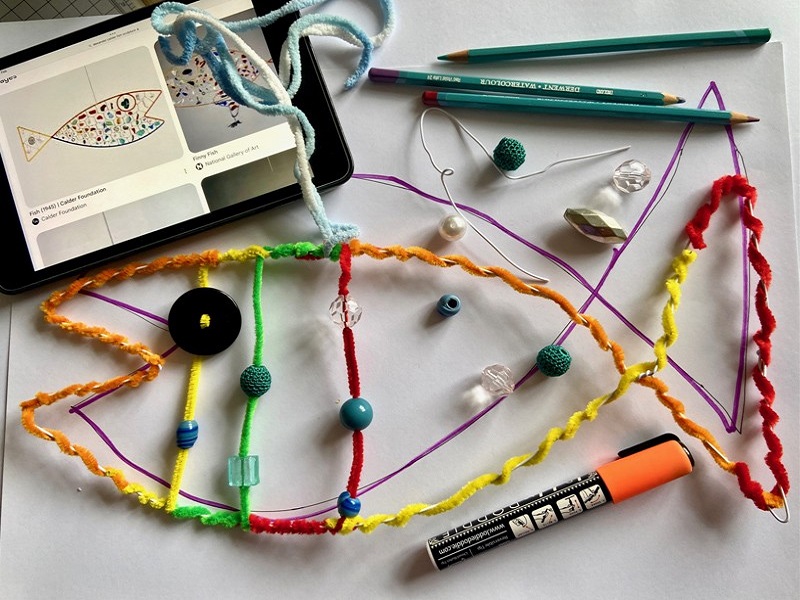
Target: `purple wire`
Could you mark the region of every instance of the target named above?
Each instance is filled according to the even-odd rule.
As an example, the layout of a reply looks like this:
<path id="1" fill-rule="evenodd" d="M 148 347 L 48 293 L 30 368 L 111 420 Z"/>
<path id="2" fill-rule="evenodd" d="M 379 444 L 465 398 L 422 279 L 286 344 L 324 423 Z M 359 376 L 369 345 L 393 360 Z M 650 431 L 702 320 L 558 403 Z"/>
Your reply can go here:
<path id="1" fill-rule="evenodd" d="M 117 457 L 130 467 L 163 486 L 168 489 L 171 488 L 170 482 L 147 470 L 126 457 L 117 447 L 99 425 L 98 425 L 81 410 L 74 407 L 69 412 L 79 416 L 94 430 L 101 439 Z M 201 498 L 180 490 L 179 494 L 184 497 L 193 501 L 217 508 L 226 510 L 237 511 L 235 508 L 221 503 Z"/>
<path id="2" fill-rule="evenodd" d="M 738 366 L 736 391 L 734 397 L 733 415 L 735 423 L 738 424 L 741 418 L 740 401 L 743 401 L 744 381 L 746 366 L 746 355 L 750 315 L 751 311 L 749 299 L 750 295 L 750 267 L 747 249 L 748 245 L 749 232 L 744 223 L 744 198 L 739 198 L 741 236 L 742 238 L 742 259 L 743 283 L 742 298 L 743 302 L 741 336 L 741 341 Z M 731 158 L 737 175 L 741 175 L 741 169 L 739 161 L 739 156 L 733 133 L 732 126 L 725 126 L 731 151 Z M 725 104 L 722 95 L 715 82 L 712 81 L 710 85 L 716 98 L 719 109 L 725 111 Z M 735 424 L 731 423 L 730 428 L 726 427 L 727 432 L 732 432 Z"/>
<path id="3" fill-rule="evenodd" d="M 597 285 L 593 286 L 573 267 L 561 259 L 539 247 L 510 230 L 490 216 L 470 206 L 456 203 L 459 209 L 479 218 L 519 242 L 555 263 L 579 282 L 590 294 L 578 311 L 585 312 L 596 298 L 636 335 L 651 346 L 655 343 L 625 318 L 623 314 L 599 293 L 625 250 L 631 243 L 658 202 L 662 192 L 668 184 L 668 180 L 676 169 L 679 158 L 695 124 L 688 124 L 683 131 L 667 166 L 650 199 L 632 229 L 630 234 L 620 247 L 612 249 L 612 256 Z M 668 362 L 709 405 L 717 414 L 728 433 L 736 431 L 740 413 L 744 373 L 746 369 L 746 352 L 750 311 L 749 298 L 749 264 L 747 258 L 747 230 L 742 221 L 741 226 L 743 241 L 742 255 L 743 265 L 743 311 L 738 368 L 732 415 L 672 358 L 667 357 Z M 370 181 L 388 181 L 407 189 L 428 200 L 449 206 L 449 200 L 430 195 L 398 177 L 376 174 L 354 174 L 352 178 Z M 697 107 L 703 107 L 709 96 L 713 93 L 721 110 L 725 110 L 724 102 L 716 83 L 711 80 Z M 732 160 L 735 173 L 740 174 L 741 170 L 732 127 L 725 126 L 732 155 Z M 576 323 L 570 323 L 555 343 L 563 343 L 576 327 Z M 743 202 L 740 198 L 740 211 L 743 210 Z"/>
<path id="4" fill-rule="evenodd" d="M 69 411 L 70 413 L 78 411 L 92 404 L 123 387 L 122 385 L 116 387 L 94 395 L 79 403 L 71 407 Z M 159 356 L 163 358 L 166 358 L 178 349 L 178 345 L 174 345 Z M 148 364 L 145 364 L 133 371 L 133 373 L 144 371 L 152 365 Z"/>
<path id="5" fill-rule="evenodd" d="M 149 318 L 168 326 L 168 321 L 164 318 L 119 300 L 111 298 L 90 290 L 82 290 L 78 293 L 99 299 L 124 309 Z"/>
<path id="6" fill-rule="evenodd" d="M 554 262 L 579 282 L 590 294 L 578 311 L 586 312 L 596 298 L 600 302 L 626 326 L 650 346 L 655 343 L 637 328 L 612 304 L 599 292 L 624 251 L 632 241 L 657 202 L 662 191 L 666 186 L 668 177 L 676 167 L 678 158 L 693 127 L 690 123 L 684 130 L 669 163 L 650 200 L 632 229 L 631 233 L 619 249 L 613 249 L 611 260 L 596 286 L 591 285 L 575 268 L 515 233 L 490 216 L 468 205 L 456 203 L 459 209 L 481 219 L 510 237 Z M 711 407 L 715 410 L 728 432 L 734 431 L 735 427 L 717 401 L 671 357 L 667 357 L 668 362 Z M 370 181 L 387 181 L 398 185 L 436 203 L 450 205 L 449 200 L 430 195 L 398 177 L 378 174 L 354 174 L 352 178 Z M 576 324 L 572 321 L 554 343 L 562 344 L 575 329 Z M 710 91 L 709 87 L 701 102 L 701 107 Z"/>
<path id="7" fill-rule="evenodd" d="M 600 294 L 600 290 L 626 248 L 632 241 L 659 200 L 671 174 L 676 169 L 679 157 L 694 126 L 690 123 L 684 129 L 667 166 L 654 192 L 628 237 L 619 249 L 614 249 L 612 257 L 597 286 L 593 286 L 574 268 L 566 262 L 523 238 L 487 214 L 467 205 L 456 203 L 459 209 L 481 219 L 517 241 L 557 264 L 576 279 L 590 294 L 578 312 L 585 312 L 596 298 L 625 325 L 650 346 L 655 344 L 628 320 L 622 313 Z M 360 494 L 367 493 L 398 475 L 443 446 L 469 428 L 501 403 L 506 397 L 501 397 L 473 417 L 403 465 L 390 473 L 366 485 L 359 490 Z M 735 425 L 719 405 L 697 381 L 684 369 L 668 356 L 668 362 L 715 411 L 729 433 L 735 430 Z M 394 183 L 426 199 L 439 204 L 449 205 L 450 201 L 427 193 L 399 177 L 379 174 L 359 174 L 352 175 L 354 179 Z M 712 81 L 700 100 L 699 107 L 703 106 L 712 90 L 721 101 L 716 84 Z M 737 175 L 740 171 L 731 127 L 726 127 L 730 143 L 734 151 L 734 167 Z M 295 517 L 299 519 L 315 517 L 333 510 L 336 506 L 331 506 L 312 513 Z M 572 321 L 555 343 L 563 343 L 577 325 Z M 515 385 L 515 390 L 536 373 L 537 369 L 535 364 Z M 734 421 L 739 405 L 740 385 L 737 385 L 734 407 Z M 746 330 L 743 335 L 742 348 L 746 347 L 747 337 Z M 742 360 L 740 352 L 740 376 L 742 371 Z M 749 308 L 746 294 L 744 305 Z M 750 274 L 746 268 L 745 278 Z"/>
<path id="8" fill-rule="evenodd" d="M 489 215 L 475 208 L 465 204 L 455 203 L 459 209 L 477 217 L 495 227 L 503 233 L 556 264 L 571 275 L 585 287 L 591 288 L 589 282 L 577 271 L 561 258 L 532 243 L 515 232 L 509 229 Z M 395 176 L 379 174 L 369 174 L 355 173 L 351 178 L 369 181 L 387 181 L 398 185 L 430 201 L 441 204 L 450 205 L 450 201 L 427 193 L 408 182 Z"/>
<path id="9" fill-rule="evenodd" d="M 673 168 L 691 129 L 691 125 L 684 130 L 677 148 L 651 200 L 646 207 L 642 216 L 621 248 L 612 250 L 612 257 L 598 284 L 594 287 L 570 265 L 559 258 L 554 261 L 577 280 L 590 294 L 578 310 L 582 313 L 587 311 L 595 299 L 601 303 L 627 327 L 648 345 L 653 346 L 654 342 L 625 317 L 622 312 L 603 296 L 600 291 L 621 256 L 622 252 L 635 235 L 644 219 L 652 208 L 666 182 L 667 177 Z M 711 407 L 718 415 L 728 432 L 735 430 L 726 413 L 715 399 L 684 369 L 672 358 L 668 356 L 667 361 Z M 530 248 L 545 256 L 550 254 L 507 228 L 499 222 L 478 210 L 468 205 L 457 203 L 458 208 L 485 221 Z M 353 178 L 370 181 L 390 181 L 435 202 L 449 205 L 449 201 L 423 192 L 411 184 L 395 176 L 371 174 L 354 174 Z M 554 343 L 562 344 L 574 330 L 577 325 L 571 321 Z"/>
<path id="10" fill-rule="evenodd" d="M 624 251 L 641 228 L 657 203 L 669 177 L 676 168 L 679 157 L 694 125 L 690 123 L 682 132 L 675 150 L 649 202 L 645 207 L 627 239 L 619 248 L 612 251 L 612 256 L 597 285 L 593 286 L 571 265 L 559 257 L 541 248 L 509 229 L 489 215 L 471 206 L 457 203 L 458 208 L 486 222 L 508 236 L 556 264 L 582 285 L 590 294 L 581 307 L 579 312 L 583 312 L 597 299 L 627 327 L 650 346 L 654 343 L 646 336 L 599 292 Z M 742 224 L 743 250 L 743 276 L 744 280 L 742 333 L 736 391 L 734 400 L 733 417 L 730 421 L 717 402 L 679 365 L 669 358 L 669 363 L 715 410 L 729 433 L 735 430 L 740 408 L 741 385 L 746 357 L 747 331 L 749 320 L 749 264 L 747 260 L 747 230 Z M 398 468 L 361 488 L 360 494 L 367 493 L 392 479 L 437 450 L 465 431 L 502 403 L 507 396 L 501 396 L 475 415 Z M 81 410 L 111 393 L 117 388 L 94 396 L 72 407 L 68 412 L 79 415 L 98 435 L 101 439 L 123 462 L 152 480 L 168 488 L 170 483 L 127 458 L 102 429 Z M 397 176 L 378 174 L 358 173 L 353 175 L 354 179 L 377 182 L 389 182 L 400 186 L 432 202 L 449 205 L 451 201 L 429 194 Z M 82 293 L 167 325 L 167 319 L 118 300 L 107 297 L 92 291 Z M 180 495 L 195 502 L 223 510 L 236 511 L 235 507 L 180 491 Z M 720 108 L 724 111 L 724 102 L 716 84 L 712 80 L 697 107 L 702 107 L 712 92 Z M 732 128 L 726 125 L 735 171 L 738 175 L 741 171 Z M 325 514 L 335 509 L 335 504 L 311 513 L 293 518 L 306 519 Z M 561 343 L 569 337 L 577 324 L 571 322 L 554 343 Z M 538 371 L 535 364 L 515 385 L 516 390 Z M 167 356 L 176 350 L 174 345 L 161 356 Z M 261 513 L 286 512 L 281 510 L 269 510 Z M 743 202 L 740 198 L 740 210 L 743 210 Z M 147 364 L 137 370 L 146 369 Z"/>

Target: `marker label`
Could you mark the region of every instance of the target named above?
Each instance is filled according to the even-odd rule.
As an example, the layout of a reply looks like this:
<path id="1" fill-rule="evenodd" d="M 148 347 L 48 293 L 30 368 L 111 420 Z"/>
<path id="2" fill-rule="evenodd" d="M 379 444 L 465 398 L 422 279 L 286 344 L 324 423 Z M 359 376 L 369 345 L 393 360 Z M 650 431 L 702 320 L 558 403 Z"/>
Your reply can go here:
<path id="1" fill-rule="evenodd" d="M 427 540 L 428 552 L 436 567 L 440 570 L 498 546 L 533 533 L 609 502 L 610 494 L 597 472 L 593 472 L 509 506 Z"/>

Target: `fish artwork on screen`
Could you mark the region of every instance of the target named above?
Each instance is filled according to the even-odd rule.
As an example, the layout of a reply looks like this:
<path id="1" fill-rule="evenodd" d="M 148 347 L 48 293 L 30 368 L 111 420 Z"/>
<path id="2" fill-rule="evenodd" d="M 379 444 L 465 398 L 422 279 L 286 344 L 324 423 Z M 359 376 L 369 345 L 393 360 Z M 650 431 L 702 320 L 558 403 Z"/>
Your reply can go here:
<path id="1" fill-rule="evenodd" d="M 216 106 L 228 109 L 232 120 L 228 127 L 235 127 L 241 123 L 238 117 L 241 106 L 223 90 L 215 79 L 207 61 L 201 56 L 195 55 L 189 65 L 174 67 L 170 72 L 166 83 L 172 94 L 172 100 L 175 108 L 186 108 L 210 106 Z M 230 54 L 236 68 L 236 72 L 246 81 L 255 81 L 260 75 L 259 71 L 242 51 L 231 49 Z"/>
<path id="2" fill-rule="evenodd" d="M 164 124 L 164 120 L 148 113 L 162 93 L 160 90 L 146 89 L 123 92 L 100 101 L 81 110 L 50 134 L 46 134 L 26 127 L 18 126 L 17 129 L 26 160 L 30 163 L 52 139 L 76 146 L 98 148 L 106 148 L 122 146 L 141 140 L 156 131 Z"/>

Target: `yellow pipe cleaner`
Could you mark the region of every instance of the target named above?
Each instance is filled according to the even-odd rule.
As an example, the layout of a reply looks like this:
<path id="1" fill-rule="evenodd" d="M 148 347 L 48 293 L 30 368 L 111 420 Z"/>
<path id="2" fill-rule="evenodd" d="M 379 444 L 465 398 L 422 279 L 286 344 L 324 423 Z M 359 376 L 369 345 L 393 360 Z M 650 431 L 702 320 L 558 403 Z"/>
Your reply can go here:
<path id="1" fill-rule="evenodd" d="M 191 364 L 183 419 L 186 421 L 193 420 L 195 415 L 200 378 L 200 374 L 203 361 L 203 356 L 195 356 Z M 169 513 L 173 512 L 176 507 L 181 484 L 185 470 L 189 452 L 189 448 L 180 448 L 176 459 L 165 509 Z M 198 287 L 208 287 L 209 283 L 208 266 L 203 266 L 199 269 L 198 280 Z"/>

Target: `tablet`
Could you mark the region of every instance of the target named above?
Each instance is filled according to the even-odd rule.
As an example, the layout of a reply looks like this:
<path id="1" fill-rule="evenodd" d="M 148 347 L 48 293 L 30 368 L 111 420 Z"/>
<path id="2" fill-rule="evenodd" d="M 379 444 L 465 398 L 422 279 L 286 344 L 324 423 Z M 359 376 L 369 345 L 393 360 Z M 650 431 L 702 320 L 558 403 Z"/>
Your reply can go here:
<path id="1" fill-rule="evenodd" d="M 0 291 L 16 293 L 120 258 L 298 198 L 301 193 L 294 176 L 295 143 L 284 117 L 266 116 L 236 103 L 221 90 L 200 58 L 184 66 L 173 65 L 164 58 L 149 19 L 152 7 L 131 13 L 0 59 L 0 208 L 1 236 Z M 316 150 L 310 161 L 315 183 L 321 191 L 346 181 L 352 173 L 352 160 L 310 45 L 305 38 L 301 41 L 302 85 L 293 102 L 305 112 L 316 132 Z M 286 0 L 200 0 L 187 2 L 224 20 L 239 20 L 268 13 Z M 272 65 L 296 13 L 267 27 L 242 33 L 245 42 Z M 241 76 L 258 83 L 262 75 L 241 52 L 231 47 L 231 54 Z"/>

